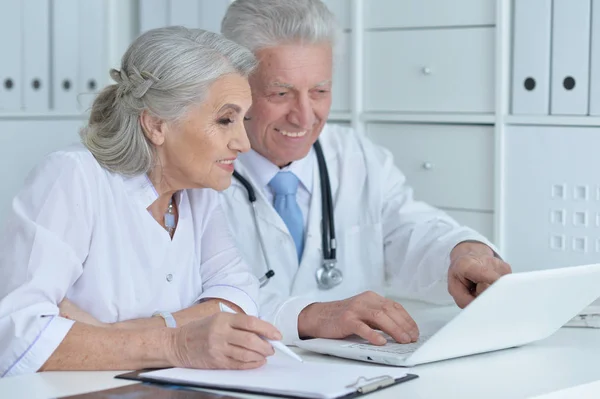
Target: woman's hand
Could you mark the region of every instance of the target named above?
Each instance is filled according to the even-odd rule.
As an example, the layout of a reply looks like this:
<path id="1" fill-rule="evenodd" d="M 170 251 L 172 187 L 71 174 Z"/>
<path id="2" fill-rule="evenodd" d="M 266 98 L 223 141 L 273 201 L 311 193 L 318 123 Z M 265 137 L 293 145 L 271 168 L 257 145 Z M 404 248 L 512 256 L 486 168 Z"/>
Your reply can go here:
<path id="1" fill-rule="evenodd" d="M 274 354 L 274 348 L 261 337 L 277 340 L 282 338 L 281 333 L 272 325 L 255 317 L 242 314 L 218 313 L 200 320 L 189 323 L 178 329 L 173 336 L 170 362 L 176 367 L 206 369 L 250 369 L 260 367 L 266 363 L 266 358 Z"/>
<path id="2" fill-rule="evenodd" d="M 95 326 L 104 327 L 109 326 L 106 324 L 101 322 L 80 308 L 72 302 L 66 298 L 61 301 L 59 305 L 59 316 L 75 321 Z"/>

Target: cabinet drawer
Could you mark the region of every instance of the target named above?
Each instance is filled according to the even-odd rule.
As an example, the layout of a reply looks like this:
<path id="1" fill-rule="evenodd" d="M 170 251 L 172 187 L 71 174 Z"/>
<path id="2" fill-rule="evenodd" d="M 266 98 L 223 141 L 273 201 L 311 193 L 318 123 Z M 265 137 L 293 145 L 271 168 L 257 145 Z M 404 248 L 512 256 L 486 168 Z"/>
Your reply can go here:
<path id="1" fill-rule="evenodd" d="M 493 212 L 477 212 L 473 211 L 451 210 L 444 209 L 445 212 L 459 223 L 473 229 L 488 239 L 493 242 L 494 239 L 493 234 Z"/>
<path id="2" fill-rule="evenodd" d="M 380 28 L 403 28 L 484 25 L 495 25 L 496 0 L 373 0 L 369 0 L 364 6 L 365 25 L 367 29 Z"/>
<path id="3" fill-rule="evenodd" d="M 435 125 L 405 124 L 378 124 L 367 125 L 368 135 L 374 142 L 387 148 L 392 152 L 396 164 L 407 177 L 408 184 L 414 188 L 416 198 L 439 207 L 493 211 L 493 128 L 485 126 Z"/>
<path id="4" fill-rule="evenodd" d="M 387 31 L 367 32 L 365 40 L 365 107 L 366 111 L 403 112 L 433 112 L 494 113 L 494 28 L 474 28 L 472 29 L 451 29 L 400 31 Z"/>

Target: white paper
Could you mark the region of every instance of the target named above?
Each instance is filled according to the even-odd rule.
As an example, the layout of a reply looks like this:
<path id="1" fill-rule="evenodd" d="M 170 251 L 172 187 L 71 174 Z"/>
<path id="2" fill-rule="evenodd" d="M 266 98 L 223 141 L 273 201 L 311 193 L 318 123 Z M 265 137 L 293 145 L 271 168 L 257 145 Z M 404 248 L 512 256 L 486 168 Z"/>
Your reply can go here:
<path id="1" fill-rule="evenodd" d="M 306 362 L 301 363 L 282 355 L 278 354 L 269 358 L 267 364 L 260 368 L 252 370 L 201 370 L 178 368 L 159 370 L 140 374 L 140 377 L 148 378 L 175 383 L 200 385 L 206 387 L 238 389 L 260 393 L 269 393 L 283 395 L 291 395 L 308 398 L 334 398 L 348 394 L 360 387 L 376 381 L 378 377 L 390 377 L 397 379 L 406 376 L 409 369 L 405 368 L 377 366 L 373 365 L 366 366 L 359 363 L 353 364 L 345 364 Z M 374 379 L 367 382 L 363 379 Z M 357 384 L 360 377 L 364 378 Z"/>

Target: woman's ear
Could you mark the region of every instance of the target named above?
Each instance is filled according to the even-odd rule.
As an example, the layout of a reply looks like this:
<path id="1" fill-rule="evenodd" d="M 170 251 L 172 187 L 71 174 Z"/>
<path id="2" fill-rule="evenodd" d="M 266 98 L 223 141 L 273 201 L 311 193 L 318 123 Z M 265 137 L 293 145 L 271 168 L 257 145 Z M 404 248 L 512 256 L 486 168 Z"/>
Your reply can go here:
<path id="1" fill-rule="evenodd" d="M 140 123 L 143 131 L 146 137 L 156 146 L 160 146 L 164 143 L 165 139 L 165 134 L 167 129 L 167 125 L 164 121 L 153 115 L 145 109 L 141 114 L 139 118 Z"/>

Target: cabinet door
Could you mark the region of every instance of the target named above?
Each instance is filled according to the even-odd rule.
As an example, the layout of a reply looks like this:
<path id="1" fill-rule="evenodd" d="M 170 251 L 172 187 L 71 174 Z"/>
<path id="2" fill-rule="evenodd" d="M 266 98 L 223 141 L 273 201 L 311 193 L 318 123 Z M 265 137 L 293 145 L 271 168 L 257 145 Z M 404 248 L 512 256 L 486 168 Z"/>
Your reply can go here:
<path id="1" fill-rule="evenodd" d="M 372 0 L 366 0 L 364 4 L 365 25 L 367 29 L 430 27 L 495 25 L 496 0 Z"/>
<path id="2" fill-rule="evenodd" d="M 504 212 L 502 216 L 504 224 L 503 250 L 515 270 L 543 269 L 589 263 L 597 263 L 600 258 L 600 189 L 598 148 L 600 148 L 599 128 L 580 127 L 510 126 L 505 133 L 505 173 Z"/>
<path id="3" fill-rule="evenodd" d="M 492 212 L 471 211 L 457 210 L 445 210 L 445 212 L 459 223 L 473 229 L 491 241 L 494 241 L 493 232 L 493 219 L 494 213 Z"/>
<path id="4" fill-rule="evenodd" d="M 472 29 L 453 29 L 367 32 L 365 40 L 365 110 L 370 111 L 407 112 L 433 112 L 494 113 L 494 28 L 474 28 Z"/>
<path id="5" fill-rule="evenodd" d="M 339 112 L 350 112 L 352 91 L 351 88 L 351 76 L 352 54 L 350 33 L 342 33 L 334 51 L 333 79 L 332 94 L 332 103 L 331 110 Z"/>
<path id="6" fill-rule="evenodd" d="M 407 177 L 408 184 L 414 188 L 416 198 L 440 207 L 458 209 L 465 209 L 489 211 L 493 210 L 493 128 L 482 126 L 400 124 L 399 124 L 370 124 L 367 128 L 368 135 L 374 142 L 387 148 L 393 153 L 396 164 Z"/>

